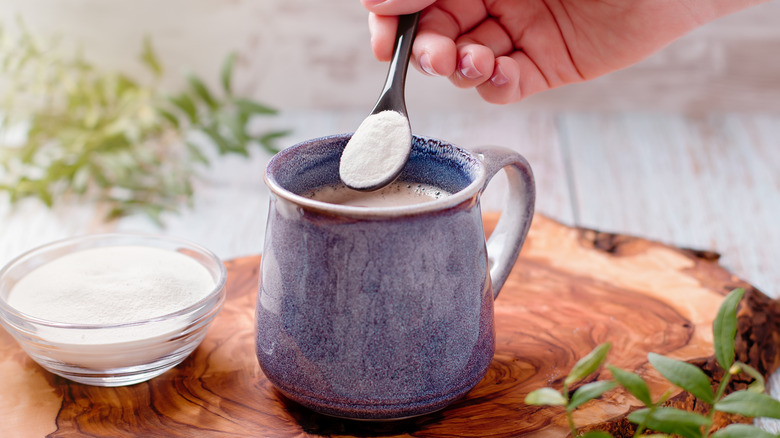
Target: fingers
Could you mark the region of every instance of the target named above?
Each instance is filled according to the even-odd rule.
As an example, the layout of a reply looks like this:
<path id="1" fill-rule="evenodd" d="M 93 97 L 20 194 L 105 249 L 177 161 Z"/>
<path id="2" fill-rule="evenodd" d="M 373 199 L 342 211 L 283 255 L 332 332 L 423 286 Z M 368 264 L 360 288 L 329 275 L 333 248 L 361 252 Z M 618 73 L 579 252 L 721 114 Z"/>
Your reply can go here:
<path id="1" fill-rule="evenodd" d="M 360 0 L 369 11 L 369 27 L 371 35 L 371 47 L 378 60 L 387 61 L 391 60 L 398 19 L 397 15 L 406 14 L 427 8 L 423 13 L 412 50 L 412 65 L 427 75 L 447 77 L 456 86 L 462 88 L 475 88 L 482 98 L 490 103 L 501 104 L 516 102 L 530 95 L 550 88 L 559 81 L 555 76 L 547 78 L 540 67 L 529 54 L 516 46 L 506 29 L 485 11 L 469 9 L 468 13 L 451 9 L 466 3 L 447 3 L 449 9 L 443 8 L 440 3 L 428 8 L 435 0 Z"/>
<path id="2" fill-rule="evenodd" d="M 512 59 L 507 57 L 498 57 L 496 61 L 492 74 L 489 80 L 476 87 L 477 91 L 484 100 L 490 103 L 499 104 L 505 104 L 519 101 L 524 97 L 519 87 L 520 69 L 518 63 Z"/>
<path id="3" fill-rule="evenodd" d="M 460 88 L 472 88 L 480 85 L 489 79 L 493 73 L 495 62 L 495 57 L 493 51 L 484 45 L 474 44 L 466 44 L 458 47 L 457 58 L 457 67 L 454 72 L 449 78 L 454 85 Z"/>
<path id="4" fill-rule="evenodd" d="M 495 19 L 488 17 L 475 27 L 466 33 L 457 38 L 458 45 L 473 44 L 477 44 L 482 45 L 490 49 L 496 56 L 507 55 L 514 51 L 514 44 L 507 32 Z"/>
<path id="5" fill-rule="evenodd" d="M 412 63 L 419 70 L 429 75 L 451 77 L 456 71 L 458 67 L 458 60 L 464 56 L 468 51 L 459 54 L 459 50 L 455 40 L 461 32 L 460 23 L 454 19 L 452 14 L 438 7 L 434 6 L 426 9 L 421 16 L 417 34 L 412 48 Z M 371 11 L 369 18 L 369 27 L 371 34 L 371 44 L 373 53 L 379 60 L 386 61 L 391 58 L 398 20 L 396 16 L 387 16 Z M 464 70 L 473 76 L 474 67 L 478 69 L 485 63 L 492 64 L 492 60 L 484 61 L 484 56 L 478 55 L 473 65 L 467 61 L 464 65 Z M 404 0 L 404 5 L 418 1 L 417 6 L 422 5 L 425 0 Z M 382 6 L 391 5 L 398 0 L 385 0 L 385 2 L 380 2 Z M 469 81 L 462 82 L 462 86 L 474 86 Z M 369 0 L 361 0 L 366 4 Z M 489 68 L 486 73 L 490 73 Z"/>
<path id="6" fill-rule="evenodd" d="M 413 64 L 417 69 L 424 73 L 433 76 L 450 76 L 455 72 L 457 56 L 457 47 L 452 39 L 433 31 L 420 31 L 416 37 L 414 42 L 412 52 Z"/>
<path id="7" fill-rule="evenodd" d="M 457 38 L 456 43 L 458 50 L 458 62 L 457 69 L 450 79 L 453 84 L 461 88 L 477 87 L 487 81 L 492 77 L 497 56 L 511 53 L 514 49 L 512 41 L 501 26 L 489 17 L 467 33 Z"/>
<path id="8" fill-rule="evenodd" d="M 524 52 L 518 51 L 508 56 L 502 56 L 497 58 L 492 74 L 489 80 L 476 87 L 477 91 L 484 100 L 490 103 L 505 104 L 517 102 L 531 95 L 552 88 L 540 69 Z"/>
<path id="9" fill-rule="evenodd" d="M 409 14 L 420 11 L 434 3 L 437 0 L 361 0 L 364 7 L 371 12 L 380 15 L 402 15 Z"/>
<path id="10" fill-rule="evenodd" d="M 416 36 L 413 46 L 411 63 L 420 71 L 431 76 L 450 76 L 454 74 L 458 57 L 458 50 L 454 41 L 450 38 L 446 37 L 435 31 L 420 31 Z M 371 47 L 375 57 L 380 61 L 390 61 L 393 51 L 398 20 L 398 16 L 382 16 L 369 13 L 369 28 L 371 36 Z"/>
<path id="11" fill-rule="evenodd" d="M 380 61 L 388 61 L 391 59 L 394 46 L 395 33 L 398 26 L 398 16 L 385 16 L 377 15 L 373 13 L 369 13 L 369 30 L 371 37 L 370 41 L 371 47 L 375 57 Z"/>
<path id="12" fill-rule="evenodd" d="M 498 104 L 514 103 L 538 92 L 549 89 L 553 86 L 538 63 L 524 51 L 516 49 L 511 39 L 502 26 L 491 19 L 486 19 L 482 23 L 453 41 L 447 34 L 458 33 L 442 25 L 426 34 L 419 41 L 415 41 L 414 56 L 419 58 L 419 63 L 423 71 L 431 75 L 447 76 L 454 85 L 461 88 L 475 88 L 482 98 L 488 102 Z M 557 83 L 555 76 L 551 79 Z"/>
<path id="13" fill-rule="evenodd" d="M 423 73 L 432 76 L 441 76 L 450 77 L 455 74 L 459 55 L 459 51 L 453 39 L 442 34 L 443 30 L 440 26 L 432 26 L 427 29 L 418 31 L 412 48 L 412 65 Z M 369 13 L 369 29 L 371 36 L 371 47 L 376 58 L 381 61 L 389 61 L 392 55 L 398 20 L 398 16 L 386 16 Z M 492 55 L 490 61 L 485 61 L 483 56 L 478 55 L 475 61 L 475 67 L 490 74 L 490 69 L 486 68 L 486 63 L 492 65 Z M 447 33 L 456 33 L 456 30 L 447 30 Z M 471 51 L 464 51 L 464 55 Z M 467 68 L 467 72 L 473 71 Z"/>
<path id="14" fill-rule="evenodd" d="M 437 0 L 361 0 L 365 8 L 369 10 L 369 29 L 371 37 L 371 44 L 372 50 L 376 58 L 381 61 L 388 61 L 391 59 L 398 22 L 398 15 L 404 15 L 420 11 L 432 4 Z"/>

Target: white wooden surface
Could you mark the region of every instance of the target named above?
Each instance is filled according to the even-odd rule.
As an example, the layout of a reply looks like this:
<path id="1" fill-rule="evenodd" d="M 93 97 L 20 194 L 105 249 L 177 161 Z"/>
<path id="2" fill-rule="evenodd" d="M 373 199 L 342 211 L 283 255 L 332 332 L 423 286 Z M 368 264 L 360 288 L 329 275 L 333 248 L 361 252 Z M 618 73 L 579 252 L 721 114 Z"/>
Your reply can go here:
<path id="1" fill-rule="evenodd" d="M 780 254 L 780 115 L 760 114 L 725 114 L 697 117 L 666 113 L 531 113 L 512 106 L 480 111 L 410 111 L 415 133 L 448 140 L 466 148 L 482 145 L 500 145 L 520 151 L 533 165 L 538 187 L 537 210 L 564 223 L 641 236 L 679 246 L 718 251 L 726 267 L 772 296 L 780 295 L 780 270 L 775 266 Z M 102 219 L 102 208 L 65 199 L 50 211 L 31 199 L 11 208 L 4 199 L 0 206 L 0 264 L 28 248 L 59 238 L 92 232 L 121 231 L 161 232 L 201 242 L 226 259 L 261 252 L 268 193 L 262 181 L 262 171 L 270 157 L 259 149 L 249 160 L 233 157 L 219 158 L 211 168 L 205 169 L 197 185 L 194 207 L 165 217 L 166 227 L 161 229 L 141 215 L 106 224 Z M 285 146 L 309 138 L 353 130 L 364 116 L 364 111 L 289 110 L 268 123 L 294 130 L 283 142 Z M 502 201 L 502 177 L 496 178 L 483 199 L 483 209 L 499 209 Z"/>

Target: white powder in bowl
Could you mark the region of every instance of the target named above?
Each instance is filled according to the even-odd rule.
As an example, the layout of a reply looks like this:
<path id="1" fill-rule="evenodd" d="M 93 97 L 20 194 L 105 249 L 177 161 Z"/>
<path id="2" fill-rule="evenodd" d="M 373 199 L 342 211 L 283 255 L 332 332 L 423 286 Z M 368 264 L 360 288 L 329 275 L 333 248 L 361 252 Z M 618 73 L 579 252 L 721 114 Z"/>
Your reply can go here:
<path id="1" fill-rule="evenodd" d="M 204 265 L 183 253 L 154 247 L 135 245 L 115 245 L 81 250 L 59 257 L 33 269 L 14 284 L 7 297 L 7 303 L 17 310 L 33 317 L 54 322 L 88 326 L 66 328 L 45 324 L 36 324 L 33 339 L 27 348 L 37 361 L 59 374 L 65 366 L 65 377 L 98 375 L 98 380 L 110 375 L 121 379 L 154 369 L 163 370 L 178 363 L 198 345 L 205 334 L 204 325 L 192 326 L 193 319 L 203 316 L 187 314 L 151 322 L 150 319 L 183 310 L 207 297 L 216 288 L 216 281 Z"/>
<path id="2" fill-rule="evenodd" d="M 341 155 L 339 171 L 341 179 L 349 188 L 364 189 L 374 187 L 387 181 L 400 172 L 408 159 L 411 146 L 411 132 L 408 119 L 398 112 L 389 110 L 370 115 L 363 121 L 349 141 Z"/>
<path id="3" fill-rule="evenodd" d="M 8 304 L 19 311 L 40 319 L 64 323 L 85 324 L 114 324 L 140 321 L 178 311 L 201 300 L 213 290 L 215 282 L 205 267 L 193 259 L 183 254 L 158 248 L 139 246 L 113 246 L 81 250 L 58 258 L 38 267 L 20 279 L 11 290 L 8 297 Z"/>

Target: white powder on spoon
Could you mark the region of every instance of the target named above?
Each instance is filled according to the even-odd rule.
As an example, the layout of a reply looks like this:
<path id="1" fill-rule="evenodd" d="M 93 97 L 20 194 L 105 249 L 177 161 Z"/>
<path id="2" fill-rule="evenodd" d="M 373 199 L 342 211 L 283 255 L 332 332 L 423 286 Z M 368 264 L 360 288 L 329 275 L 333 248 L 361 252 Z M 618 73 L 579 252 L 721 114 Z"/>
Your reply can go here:
<path id="1" fill-rule="evenodd" d="M 389 183 L 401 170 L 407 162 L 411 147 L 411 130 L 407 118 L 398 112 L 387 110 L 369 116 L 363 121 L 347 144 L 341 156 L 339 171 L 342 182 L 349 187 L 355 189 L 371 189 Z"/>
<path id="2" fill-rule="evenodd" d="M 38 267 L 19 280 L 10 291 L 7 303 L 19 311 L 40 319 L 64 323 L 85 324 L 114 324 L 140 321 L 178 311 L 201 300 L 213 290 L 215 282 L 204 266 L 184 254 L 158 248 L 139 246 L 113 246 L 81 250 L 58 258 Z"/>

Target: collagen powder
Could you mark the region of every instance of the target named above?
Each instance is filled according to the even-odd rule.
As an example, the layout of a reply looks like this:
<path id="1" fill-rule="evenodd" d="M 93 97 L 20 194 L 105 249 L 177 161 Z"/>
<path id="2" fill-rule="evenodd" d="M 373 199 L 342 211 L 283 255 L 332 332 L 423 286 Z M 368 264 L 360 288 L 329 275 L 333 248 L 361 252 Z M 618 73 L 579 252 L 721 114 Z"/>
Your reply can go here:
<path id="1" fill-rule="evenodd" d="M 363 121 L 349 141 L 344 150 L 341 157 L 339 171 L 341 179 L 347 186 L 357 189 L 374 187 L 396 175 L 406 164 L 411 146 L 411 132 L 408 121 L 403 115 L 395 111 L 389 110 L 370 115 Z"/>
<path id="2" fill-rule="evenodd" d="M 18 281 L 9 293 L 8 302 L 14 308 L 33 317 L 57 322 L 80 324 L 113 324 L 139 321 L 171 313 L 196 303 L 211 292 L 215 284 L 207 269 L 188 256 L 172 251 L 142 246 L 111 246 L 78 251 L 53 260 L 35 269 Z"/>
<path id="3" fill-rule="evenodd" d="M 215 281 L 207 269 L 194 259 L 182 253 L 146 246 L 121 246 L 117 245 L 77 251 L 50 261 L 36 268 L 20 279 L 9 292 L 7 303 L 17 310 L 33 317 L 58 323 L 103 325 L 126 324 L 95 329 L 81 326 L 65 329 L 40 325 L 36 336 L 48 346 L 46 353 L 48 360 L 56 360 L 64 364 L 92 369 L 108 369 L 147 364 L 170 354 L 173 348 L 183 348 L 187 342 L 183 336 L 189 322 L 184 316 L 157 320 L 143 324 L 135 323 L 177 312 L 197 303 L 214 291 Z"/>

